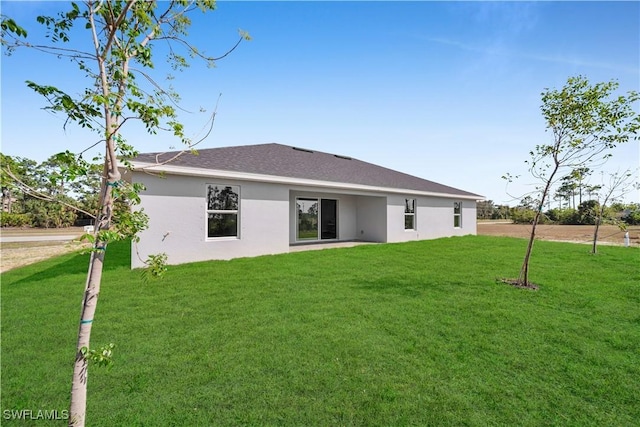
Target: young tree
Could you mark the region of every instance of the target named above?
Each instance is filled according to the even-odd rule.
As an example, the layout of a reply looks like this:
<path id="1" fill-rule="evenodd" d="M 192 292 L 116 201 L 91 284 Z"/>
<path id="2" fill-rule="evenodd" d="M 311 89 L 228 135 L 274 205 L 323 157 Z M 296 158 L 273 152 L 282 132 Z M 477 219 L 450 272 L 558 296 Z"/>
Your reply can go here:
<path id="1" fill-rule="evenodd" d="M 189 149 L 195 144 L 186 136 L 176 110 L 178 95 L 158 85 L 147 73 L 153 69 L 152 44 L 162 41 L 155 49 L 167 49 L 167 58 L 174 69 L 182 69 L 188 66 L 187 58 L 178 52 L 185 47 L 187 55 L 203 59 L 212 66 L 217 58 L 205 56 L 185 39 L 190 25 L 189 13 L 199 10 L 205 12 L 215 9 L 215 0 L 179 0 L 164 2 L 128 0 L 89 0 L 81 4 L 71 3 L 69 11 L 53 16 L 39 16 L 36 20 L 47 28 L 49 44 L 28 43 L 22 39 L 28 35 L 12 18 L 1 16 L 2 44 L 8 54 L 18 47 L 29 47 L 67 59 L 71 59 L 87 77 L 86 89 L 80 96 L 74 96 L 55 86 L 27 82 L 28 86 L 45 98 L 49 102 L 48 110 L 66 115 L 66 120 L 97 132 L 100 143 L 104 144 L 103 172 L 95 230 L 84 294 L 78 336 L 71 392 L 70 425 L 82 426 L 85 422 L 88 365 L 90 361 L 105 363 L 110 360 L 111 346 L 100 349 L 90 348 L 90 336 L 100 290 L 105 254 L 108 243 L 119 239 L 134 238 L 137 231 L 145 227 L 147 219 L 142 212 L 121 210 L 114 214 L 115 200 L 125 195 L 131 200 L 136 200 L 139 187 L 127 185 L 121 178 L 120 161 L 136 154 L 134 148 L 127 143 L 122 133 L 124 125 L 131 121 L 140 121 L 151 135 L 161 131 L 169 131 Z M 90 164 L 79 155 L 68 154 L 68 166 L 61 175 L 68 180 L 87 173 Z M 163 261 L 161 255 L 149 258 L 150 265 Z M 238 42 L 225 56 L 249 36 L 241 32 Z M 163 271 L 154 267 L 152 271 Z"/>
<path id="2" fill-rule="evenodd" d="M 595 218 L 594 233 L 592 247 L 592 253 L 596 255 L 599 228 L 605 218 L 605 214 L 608 203 L 612 203 L 620 199 L 633 190 L 639 188 L 640 184 L 635 179 L 634 175 L 629 169 L 621 173 L 619 172 L 609 174 L 608 182 L 605 182 L 604 175 L 602 184 L 600 187 L 601 191 L 599 201 L 594 207 L 593 213 Z"/>
<path id="3" fill-rule="evenodd" d="M 548 143 L 537 145 L 530 153 L 530 159 L 526 161 L 532 176 L 540 183 L 536 190 L 537 209 L 532 224 L 530 236 L 521 270 L 517 280 L 509 281 L 519 286 L 532 287 L 529 278 L 529 265 L 536 234 L 536 228 L 541 219 L 542 209 L 554 185 L 565 171 L 571 171 L 581 168 L 600 166 L 611 155 L 610 150 L 619 144 L 638 139 L 640 128 L 640 116 L 633 108 L 640 98 L 637 92 L 631 91 L 624 95 L 614 96 L 614 92 L 618 87 L 618 83 L 614 81 L 592 84 L 583 76 L 569 77 L 563 89 L 545 89 L 542 93 L 542 101 L 541 110 L 546 123 L 547 130 L 551 132 L 551 139 Z M 504 178 L 510 181 L 512 177 L 508 173 Z"/>

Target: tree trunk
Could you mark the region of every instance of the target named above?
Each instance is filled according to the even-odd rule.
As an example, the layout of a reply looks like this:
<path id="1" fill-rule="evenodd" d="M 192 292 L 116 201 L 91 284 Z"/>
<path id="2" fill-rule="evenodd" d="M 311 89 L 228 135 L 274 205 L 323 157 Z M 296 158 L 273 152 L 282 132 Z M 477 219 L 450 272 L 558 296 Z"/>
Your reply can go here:
<path id="1" fill-rule="evenodd" d="M 96 244 L 95 250 L 91 253 L 87 282 L 84 294 L 83 304 L 79 327 L 75 361 L 72 382 L 69 426 L 84 426 L 86 410 L 88 369 L 88 361 L 83 351 L 90 348 L 90 339 L 92 324 L 96 310 L 100 288 L 106 245 L 102 242 Z"/>
<path id="2" fill-rule="evenodd" d="M 592 248 L 592 254 L 596 254 L 597 252 L 597 244 L 599 229 L 601 222 L 602 213 L 596 217 L 596 221 L 595 225 L 593 241 Z"/>
<path id="3" fill-rule="evenodd" d="M 536 228 L 539 221 L 540 214 L 541 210 L 538 209 L 535 216 L 533 221 L 532 226 L 530 237 L 528 244 L 527 249 L 521 270 L 518 280 L 519 283 L 523 285 L 528 286 L 529 264 L 535 238 Z"/>
<path id="4" fill-rule="evenodd" d="M 524 286 L 529 286 L 529 264 L 535 238 L 536 229 L 539 222 L 544 203 L 549 193 L 554 177 L 558 171 L 559 165 L 557 161 L 555 161 L 555 167 L 547 181 L 533 221 L 529 240 L 525 256 L 518 280 L 518 283 Z"/>
<path id="5" fill-rule="evenodd" d="M 13 212 L 12 211 L 12 195 L 10 191 L 8 193 L 7 211 L 9 213 Z"/>
<path id="6" fill-rule="evenodd" d="M 583 196 L 582 189 L 582 184 L 580 181 L 579 194 L 579 204 L 582 204 L 582 194 Z"/>
<path id="7" fill-rule="evenodd" d="M 91 254 L 82 306 L 72 381 L 69 420 L 69 427 L 83 427 L 85 423 L 87 395 L 88 366 L 89 362 L 86 356 L 86 351 L 90 350 L 90 336 L 99 296 L 107 242 L 97 239 Z M 114 159 L 105 161 L 105 171 L 108 179 L 103 181 L 101 192 L 101 212 L 96 224 L 95 236 L 101 230 L 109 230 L 111 222 L 114 202 L 112 189 L 119 182 L 121 177 L 117 167 L 117 161 L 112 149 L 107 151 L 107 159 Z"/>

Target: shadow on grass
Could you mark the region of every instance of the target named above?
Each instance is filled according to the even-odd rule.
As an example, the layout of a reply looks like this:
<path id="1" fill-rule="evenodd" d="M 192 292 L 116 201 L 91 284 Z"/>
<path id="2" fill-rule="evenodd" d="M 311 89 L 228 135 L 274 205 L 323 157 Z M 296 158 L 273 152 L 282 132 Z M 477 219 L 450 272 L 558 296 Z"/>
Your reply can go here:
<path id="1" fill-rule="evenodd" d="M 66 254 L 28 266 L 17 269 L 12 273 L 16 274 L 27 273 L 12 284 L 20 284 L 24 282 L 30 282 L 51 279 L 57 277 L 87 273 L 90 253 L 77 252 L 70 254 Z M 130 264 L 131 248 L 130 242 L 127 241 L 123 242 L 116 242 L 109 245 L 105 257 L 105 262 L 103 271 L 109 271 L 124 268 L 129 268 Z"/>

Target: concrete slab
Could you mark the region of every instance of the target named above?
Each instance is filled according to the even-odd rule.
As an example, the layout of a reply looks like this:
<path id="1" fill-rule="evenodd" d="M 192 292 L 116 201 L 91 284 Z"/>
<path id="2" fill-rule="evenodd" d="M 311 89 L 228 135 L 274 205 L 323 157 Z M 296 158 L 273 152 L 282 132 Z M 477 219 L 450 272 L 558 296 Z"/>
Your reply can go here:
<path id="1" fill-rule="evenodd" d="M 347 242 L 319 242 L 290 245 L 289 252 L 297 252 L 313 250 L 320 250 L 327 249 L 348 247 L 352 247 L 360 245 L 376 244 L 378 243 L 372 242 L 349 241 Z"/>

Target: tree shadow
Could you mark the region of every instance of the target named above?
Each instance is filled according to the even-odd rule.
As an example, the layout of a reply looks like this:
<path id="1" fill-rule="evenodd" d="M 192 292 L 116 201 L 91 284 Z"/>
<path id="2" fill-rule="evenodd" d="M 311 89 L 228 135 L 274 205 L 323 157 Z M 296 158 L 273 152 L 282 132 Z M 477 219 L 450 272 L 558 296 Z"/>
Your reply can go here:
<path id="1" fill-rule="evenodd" d="M 24 283 L 45 280 L 49 280 L 56 277 L 80 274 L 86 274 L 88 270 L 90 252 L 79 251 L 74 253 L 62 255 L 30 265 L 17 270 L 16 273 L 20 270 L 33 272 L 11 283 L 15 285 Z M 130 241 L 111 243 L 108 247 L 105 255 L 105 259 L 103 271 L 110 271 L 123 268 L 129 268 L 130 264 L 131 250 Z"/>

